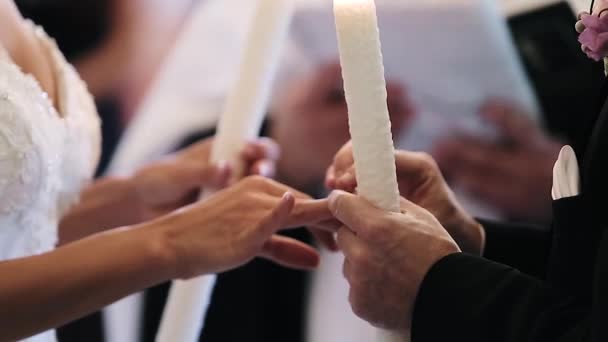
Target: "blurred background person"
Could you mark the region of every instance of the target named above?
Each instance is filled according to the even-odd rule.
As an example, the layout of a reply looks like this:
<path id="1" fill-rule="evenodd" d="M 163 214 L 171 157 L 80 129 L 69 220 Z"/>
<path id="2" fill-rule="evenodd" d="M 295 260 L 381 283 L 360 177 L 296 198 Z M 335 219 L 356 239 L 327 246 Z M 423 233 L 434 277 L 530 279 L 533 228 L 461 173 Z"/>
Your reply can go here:
<path id="1" fill-rule="evenodd" d="M 551 219 L 551 199 L 552 169 L 560 148 L 567 143 L 584 149 L 584 144 L 592 126 L 590 121 L 585 129 L 572 129 L 581 118 L 577 113 L 590 113 L 595 111 L 598 105 L 597 100 L 603 80 L 601 63 L 591 63 L 581 52 L 577 40 L 577 33 L 571 28 L 575 21 L 573 11 L 588 10 L 589 3 L 585 1 L 555 2 L 547 6 L 541 1 L 519 1 L 506 5 L 507 11 L 517 12 L 508 21 L 513 37 L 542 109 L 545 130 L 538 128 L 516 105 L 496 99 L 488 99 L 488 103 L 480 111 L 479 116 L 496 128 L 501 138 L 498 142 L 493 142 L 466 135 L 447 138 L 437 142 L 432 151 L 451 185 L 470 194 L 499 209 L 507 220 L 546 223 Z M 518 13 L 517 2 L 523 7 L 541 4 L 539 9 Z"/>

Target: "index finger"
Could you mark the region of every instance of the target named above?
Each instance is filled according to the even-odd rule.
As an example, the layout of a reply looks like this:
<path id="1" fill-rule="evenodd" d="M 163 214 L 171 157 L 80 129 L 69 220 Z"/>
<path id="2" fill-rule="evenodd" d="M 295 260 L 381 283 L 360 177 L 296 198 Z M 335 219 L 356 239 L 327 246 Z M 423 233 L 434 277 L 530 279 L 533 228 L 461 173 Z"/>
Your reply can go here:
<path id="1" fill-rule="evenodd" d="M 484 118 L 488 120 L 500 130 L 504 137 L 518 143 L 525 143 L 535 138 L 538 132 L 537 128 L 534 124 L 523 111 L 516 107 L 500 101 L 492 101 L 487 103 L 483 106 L 481 111 Z"/>

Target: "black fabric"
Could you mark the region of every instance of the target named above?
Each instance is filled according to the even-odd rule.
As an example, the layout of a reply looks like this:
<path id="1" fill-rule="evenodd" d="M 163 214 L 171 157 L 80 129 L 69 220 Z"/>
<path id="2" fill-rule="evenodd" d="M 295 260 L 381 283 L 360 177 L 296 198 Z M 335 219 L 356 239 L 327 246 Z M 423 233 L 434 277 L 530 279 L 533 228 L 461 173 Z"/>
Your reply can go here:
<path id="1" fill-rule="evenodd" d="M 550 243 L 551 249 L 544 280 L 527 275 L 510 266 L 493 262 L 486 258 L 457 254 L 446 257 L 435 265 L 425 278 L 416 303 L 412 330 L 413 342 L 451 340 L 458 341 L 533 342 L 608 341 L 608 241 L 605 197 L 608 189 L 608 103 L 604 87 L 601 100 L 605 103 L 598 115 L 591 115 L 573 121 L 573 130 L 592 132 L 574 148 L 580 161 L 582 187 L 580 196 L 554 201 L 554 217 L 551 237 L 539 242 L 536 234 L 523 228 L 515 229 L 513 239 L 529 236 L 532 240 L 526 243 L 533 245 L 535 240 L 543 250 Z M 516 261 L 535 256 L 538 252 L 520 248 L 515 243 L 510 250 L 503 245 L 499 255 L 504 260 L 513 255 Z M 587 126 L 590 121 L 595 123 L 591 128 Z M 496 252 L 489 250 L 488 255 Z"/>
<path id="2" fill-rule="evenodd" d="M 100 44 L 109 32 L 112 1 L 108 0 L 33 0 L 14 0 L 24 17 L 31 19 L 46 30 L 48 34 L 56 40 L 60 48 L 69 60 L 73 60 Z"/>
<path id="3" fill-rule="evenodd" d="M 483 220 L 479 220 L 483 226 L 486 233 L 486 243 L 484 257 L 494 261 L 512 266 L 529 275 L 541 278 L 545 277 L 547 270 L 547 265 L 551 248 L 551 230 L 546 227 L 521 224 L 508 224 Z M 513 253 L 514 248 L 519 253 Z"/>
<path id="4" fill-rule="evenodd" d="M 598 111 L 596 98 L 603 81 L 603 63 L 593 62 L 581 52 L 574 27 L 576 19 L 569 5 L 566 1 L 510 18 L 509 25 L 513 39 L 518 49 L 520 57 L 535 91 L 544 115 L 544 119 L 547 128 L 551 134 L 558 136 L 583 151 Z M 585 124 L 581 125 L 582 120 Z"/>
<path id="5" fill-rule="evenodd" d="M 524 274 L 510 267 L 479 257 L 462 254 L 454 254 L 443 259 L 434 266 L 426 277 L 418 296 L 415 308 L 412 330 L 412 342 L 456 341 L 479 342 L 594 342 L 607 341 L 605 323 L 594 327 L 593 320 L 603 318 L 591 316 L 591 307 L 582 303 L 574 296 L 553 289 L 537 279 Z M 597 286 L 606 288 L 608 278 L 604 276 Z M 598 313 L 605 312 L 605 308 L 598 308 Z M 604 246 L 607 251 L 608 246 L 604 240 Z"/>

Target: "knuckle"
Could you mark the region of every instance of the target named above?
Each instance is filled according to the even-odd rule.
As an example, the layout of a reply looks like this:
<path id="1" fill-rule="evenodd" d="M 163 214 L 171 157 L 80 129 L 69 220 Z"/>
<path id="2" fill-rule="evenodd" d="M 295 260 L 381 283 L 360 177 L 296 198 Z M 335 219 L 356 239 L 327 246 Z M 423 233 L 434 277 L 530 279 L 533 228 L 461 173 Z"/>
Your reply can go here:
<path id="1" fill-rule="evenodd" d="M 265 178 L 259 175 L 254 175 L 247 177 L 245 180 L 246 184 L 254 188 L 259 188 L 264 186 L 266 181 Z"/>
<path id="2" fill-rule="evenodd" d="M 349 293 L 349 302 L 351 307 L 354 314 L 361 318 L 367 317 L 367 312 L 361 292 L 358 287 L 351 286 Z"/>
<path id="3" fill-rule="evenodd" d="M 349 258 L 352 262 L 352 269 L 356 275 L 357 274 L 365 273 L 365 268 L 369 261 L 369 253 L 363 248 L 358 248 L 353 250 Z"/>
<path id="4" fill-rule="evenodd" d="M 438 166 L 434 158 L 429 154 L 425 152 L 418 152 L 418 157 L 421 163 L 424 167 L 426 169 L 430 170 L 434 170 L 438 169 Z"/>

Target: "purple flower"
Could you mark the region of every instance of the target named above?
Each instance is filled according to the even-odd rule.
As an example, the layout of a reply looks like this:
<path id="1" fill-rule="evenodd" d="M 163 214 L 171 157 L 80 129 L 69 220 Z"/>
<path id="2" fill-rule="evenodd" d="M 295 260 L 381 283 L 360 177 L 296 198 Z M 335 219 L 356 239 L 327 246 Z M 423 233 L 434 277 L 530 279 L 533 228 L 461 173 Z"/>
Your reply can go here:
<path id="1" fill-rule="evenodd" d="M 601 18 L 595 15 L 583 14 L 581 20 L 585 28 L 579 36 L 579 42 L 583 45 L 583 50 L 588 56 L 596 61 L 600 60 L 604 57 L 608 56 L 608 15 L 602 15 Z"/>

